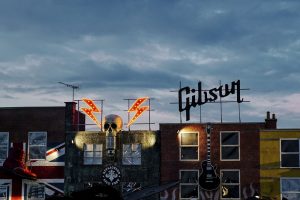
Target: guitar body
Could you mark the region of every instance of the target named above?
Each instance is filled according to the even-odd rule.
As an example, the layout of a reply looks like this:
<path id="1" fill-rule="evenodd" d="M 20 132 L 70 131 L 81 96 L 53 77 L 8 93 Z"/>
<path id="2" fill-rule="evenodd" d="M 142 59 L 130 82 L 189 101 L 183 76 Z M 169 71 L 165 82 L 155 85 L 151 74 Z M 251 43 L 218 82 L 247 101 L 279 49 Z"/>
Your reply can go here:
<path id="1" fill-rule="evenodd" d="M 220 179 L 218 175 L 216 174 L 215 169 L 212 165 L 205 160 L 202 163 L 202 171 L 199 177 L 199 185 L 202 189 L 207 190 L 209 191 L 218 189 L 220 184 Z"/>

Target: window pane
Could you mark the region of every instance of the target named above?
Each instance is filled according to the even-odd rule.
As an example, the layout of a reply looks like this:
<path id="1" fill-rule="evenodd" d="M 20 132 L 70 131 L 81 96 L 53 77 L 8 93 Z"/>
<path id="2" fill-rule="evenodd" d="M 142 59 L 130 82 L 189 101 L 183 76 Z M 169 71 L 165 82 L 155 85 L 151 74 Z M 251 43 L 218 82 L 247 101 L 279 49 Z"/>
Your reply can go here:
<path id="1" fill-rule="evenodd" d="M 282 159 L 281 163 L 282 167 L 299 167 L 299 154 L 282 154 Z"/>
<path id="2" fill-rule="evenodd" d="M 131 146 L 127 144 L 123 144 L 123 154 L 126 153 L 131 152 Z"/>
<path id="3" fill-rule="evenodd" d="M 124 165 L 140 165 L 141 163 L 141 144 L 123 144 L 123 157 L 122 161 Z"/>
<path id="4" fill-rule="evenodd" d="M 89 151 L 85 151 L 87 152 L 84 152 L 84 157 L 93 157 L 93 152 Z"/>
<path id="5" fill-rule="evenodd" d="M 46 147 L 44 146 L 31 146 L 29 149 L 29 158 L 32 159 L 45 159 L 46 155 Z"/>
<path id="6" fill-rule="evenodd" d="M 8 187 L 6 186 L 0 186 L 0 199 L 3 200 L 1 199 L 6 200 L 8 199 L 7 193 Z"/>
<path id="7" fill-rule="evenodd" d="M 197 183 L 198 181 L 198 171 L 181 171 L 181 183 Z"/>
<path id="8" fill-rule="evenodd" d="M 239 171 L 222 171 L 222 183 L 239 183 Z"/>
<path id="9" fill-rule="evenodd" d="M 100 144 L 95 144 L 94 147 L 94 151 L 102 151 L 102 145 Z"/>
<path id="10" fill-rule="evenodd" d="M 8 133 L 4 132 L 5 133 L 0 133 L 0 145 L 7 145 L 8 143 Z"/>
<path id="11" fill-rule="evenodd" d="M 102 152 L 94 152 L 94 157 L 102 157 Z"/>
<path id="12" fill-rule="evenodd" d="M 181 145 L 198 145 L 198 133 L 181 133 Z"/>
<path id="13" fill-rule="evenodd" d="M 141 159 L 139 158 L 133 157 L 132 162 L 133 165 L 140 165 L 141 163 Z"/>
<path id="14" fill-rule="evenodd" d="M 238 137 L 238 132 L 222 132 L 221 135 L 222 145 L 237 145 L 239 144 Z"/>
<path id="15" fill-rule="evenodd" d="M 84 147 L 85 147 L 84 150 L 87 151 L 93 151 L 93 144 L 85 144 Z"/>
<path id="16" fill-rule="evenodd" d="M 239 148 L 237 147 L 222 147 L 222 159 L 239 159 Z"/>
<path id="17" fill-rule="evenodd" d="M 33 199 L 44 199 L 45 189 L 43 185 L 29 185 L 28 188 L 28 198 Z"/>
<path id="18" fill-rule="evenodd" d="M 181 147 L 181 160 L 197 160 L 198 158 L 198 147 Z"/>
<path id="19" fill-rule="evenodd" d="M 93 164 L 93 158 L 91 157 L 85 157 L 84 160 L 84 164 L 88 165 Z"/>
<path id="20" fill-rule="evenodd" d="M 198 186 L 196 185 L 181 185 L 181 198 L 198 198 Z"/>
<path id="21" fill-rule="evenodd" d="M 282 189 L 281 187 L 282 192 L 300 192 L 300 179 L 294 179 L 290 178 L 292 179 L 282 179 L 281 181 L 282 185 L 281 183 Z"/>
<path id="22" fill-rule="evenodd" d="M 46 133 L 44 132 L 30 132 L 29 135 L 29 145 L 45 145 L 46 147 Z"/>
<path id="23" fill-rule="evenodd" d="M 0 160 L 5 160 L 7 156 L 7 147 L 0 146 Z"/>
<path id="24" fill-rule="evenodd" d="M 299 141 L 297 140 L 281 140 L 281 152 L 299 152 Z"/>
<path id="25" fill-rule="evenodd" d="M 239 185 L 229 185 L 223 184 L 222 187 L 222 198 L 239 198 Z"/>
<path id="26" fill-rule="evenodd" d="M 300 194 L 298 193 L 283 193 L 282 196 L 284 198 L 287 200 L 299 200 L 300 198 Z"/>

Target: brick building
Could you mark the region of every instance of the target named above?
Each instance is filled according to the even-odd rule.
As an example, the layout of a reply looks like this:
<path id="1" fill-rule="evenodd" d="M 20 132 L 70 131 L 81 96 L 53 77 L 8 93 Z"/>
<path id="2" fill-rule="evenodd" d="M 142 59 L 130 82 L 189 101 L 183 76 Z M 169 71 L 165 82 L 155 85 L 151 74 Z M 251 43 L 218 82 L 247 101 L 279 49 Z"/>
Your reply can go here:
<path id="1" fill-rule="evenodd" d="M 1 166 L 0 175 L 0 199 L 15 200 L 43 199 L 49 196 L 64 193 L 64 167 L 65 145 L 65 137 L 66 117 L 68 116 L 67 111 L 66 107 L 20 107 L 0 108 L 0 165 L 2 166 L 8 155 L 8 151 L 11 147 L 24 149 L 26 165 L 31 171 L 37 175 L 37 180 L 30 180 L 16 176 L 12 173 L 7 173 Z M 81 114 L 79 118 L 84 124 L 84 116 Z"/>
<path id="2" fill-rule="evenodd" d="M 176 180 L 180 180 L 179 186 L 161 193 L 161 199 L 246 199 L 252 197 L 260 192 L 259 178 L 260 172 L 259 165 L 260 161 L 259 152 L 259 134 L 261 129 L 276 129 L 276 122 L 275 115 L 272 119 L 268 113 L 265 122 L 249 123 L 212 123 L 210 137 L 209 139 L 206 129 L 208 124 L 201 124 L 197 123 L 193 124 L 174 124 L 170 123 L 160 124 L 161 138 L 161 182 Z M 220 179 L 220 185 L 216 190 L 208 191 L 199 187 L 199 177 L 201 173 L 201 161 L 207 160 L 208 150 L 210 151 L 210 156 L 211 164 L 216 166 L 216 172 Z"/>

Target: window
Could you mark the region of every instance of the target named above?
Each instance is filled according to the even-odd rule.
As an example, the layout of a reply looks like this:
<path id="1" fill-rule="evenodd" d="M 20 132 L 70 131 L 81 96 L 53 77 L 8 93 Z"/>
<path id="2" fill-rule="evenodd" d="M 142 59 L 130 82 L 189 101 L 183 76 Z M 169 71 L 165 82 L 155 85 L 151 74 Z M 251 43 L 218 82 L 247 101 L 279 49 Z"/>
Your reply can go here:
<path id="1" fill-rule="evenodd" d="M 8 198 L 8 186 L 6 185 L 0 185 L 0 200 L 8 200 L 9 196 Z"/>
<path id="2" fill-rule="evenodd" d="M 141 165 L 141 144 L 123 144 L 123 164 L 126 165 Z"/>
<path id="3" fill-rule="evenodd" d="M 9 133 L 7 132 L 0 132 L 0 165 L 4 165 L 3 164 L 7 157 L 8 152 L 9 138 Z"/>
<path id="4" fill-rule="evenodd" d="M 221 146 L 221 159 L 222 161 L 226 160 L 231 161 L 239 160 L 240 158 L 240 145 L 239 132 L 221 132 L 220 142 Z"/>
<path id="5" fill-rule="evenodd" d="M 299 139 L 281 139 L 281 167 L 292 167 L 299 168 L 300 165 L 299 164 L 300 161 L 299 156 Z"/>
<path id="6" fill-rule="evenodd" d="M 299 200 L 300 198 L 300 178 L 281 178 L 281 199 L 294 200 Z"/>
<path id="7" fill-rule="evenodd" d="M 198 133 L 188 133 L 182 132 L 184 133 L 180 133 L 180 161 L 194 161 L 199 159 L 198 154 Z"/>
<path id="8" fill-rule="evenodd" d="M 32 160 L 44 160 L 46 159 L 47 141 L 47 132 L 29 132 L 28 136 L 28 140 L 29 148 L 28 146 L 29 152 L 29 159 Z"/>
<path id="9" fill-rule="evenodd" d="M 5 179 L 1 178 L 0 181 L 0 200 L 11 200 L 11 196 L 12 184 L 12 179 Z"/>
<path id="10" fill-rule="evenodd" d="M 40 183 L 31 183 L 33 184 L 28 184 L 27 187 L 27 199 L 30 200 L 44 200 L 45 198 L 45 185 Z"/>
<path id="11" fill-rule="evenodd" d="M 227 170 L 221 170 L 221 198 L 224 199 L 239 199 L 240 197 L 240 171 L 238 170 L 229 170 L 225 169 Z"/>
<path id="12" fill-rule="evenodd" d="M 84 144 L 84 157 L 83 155 L 84 162 L 83 160 L 84 165 L 98 165 L 102 164 L 103 150 L 103 145 L 101 144 Z"/>
<path id="13" fill-rule="evenodd" d="M 199 190 L 198 185 L 199 171 L 197 170 L 180 170 L 180 199 L 187 199 L 194 198 L 198 199 L 199 197 Z"/>

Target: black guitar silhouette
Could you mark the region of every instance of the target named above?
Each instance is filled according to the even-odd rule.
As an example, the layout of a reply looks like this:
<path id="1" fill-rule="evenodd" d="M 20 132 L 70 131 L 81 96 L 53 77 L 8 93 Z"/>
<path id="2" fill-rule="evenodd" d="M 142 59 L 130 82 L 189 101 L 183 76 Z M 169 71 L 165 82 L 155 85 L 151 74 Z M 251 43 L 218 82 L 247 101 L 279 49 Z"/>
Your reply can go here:
<path id="1" fill-rule="evenodd" d="M 202 189 L 207 190 L 217 190 L 220 184 L 220 179 L 218 175 L 216 174 L 214 165 L 212 167 L 210 156 L 210 141 L 211 129 L 211 125 L 209 124 L 208 123 L 206 128 L 207 138 L 207 159 L 203 161 L 202 162 L 202 171 L 199 178 L 199 185 Z"/>

